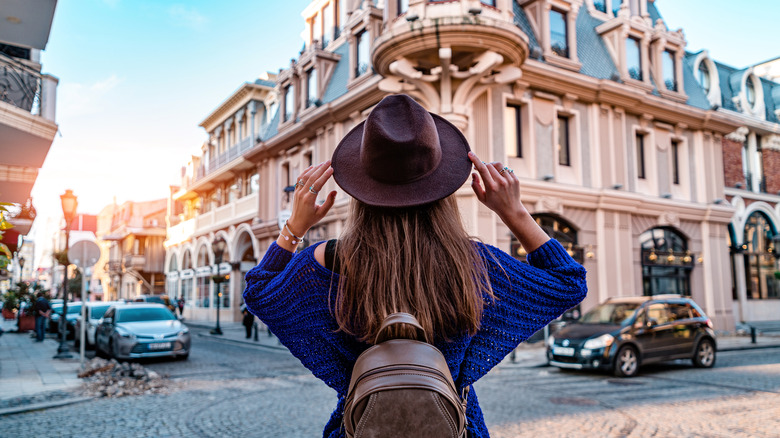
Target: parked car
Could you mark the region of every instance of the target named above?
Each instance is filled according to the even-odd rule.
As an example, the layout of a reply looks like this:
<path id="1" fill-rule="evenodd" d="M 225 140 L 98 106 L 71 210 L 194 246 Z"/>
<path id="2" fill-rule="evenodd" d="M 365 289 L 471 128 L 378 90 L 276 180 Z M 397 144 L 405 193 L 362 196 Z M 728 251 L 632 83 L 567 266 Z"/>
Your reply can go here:
<path id="1" fill-rule="evenodd" d="M 86 302 L 87 322 L 85 326 L 85 348 L 89 349 L 94 348 L 95 342 L 95 333 L 99 320 L 112 305 L 123 303 L 118 301 L 111 302 L 97 301 Z M 75 323 L 75 344 L 78 348 L 80 343 L 81 317 L 79 313 Z"/>
<path id="2" fill-rule="evenodd" d="M 133 300 L 133 302 L 146 302 L 164 304 L 167 308 L 173 312 L 175 312 L 175 306 L 173 302 L 169 298 L 167 295 L 137 295 Z"/>
<path id="3" fill-rule="evenodd" d="M 621 377 L 631 377 L 637 374 L 640 366 L 651 363 L 679 359 L 690 359 L 695 367 L 708 368 L 714 366 L 716 357 L 716 338 L 711 321 L 692 299 L 676 295 L 661 295 L 650 297 L 612 298 L 586 313 L 576 322 L 568 324 L 547 339 L 547 356 L 549 364 L 560 368 L 583 369 L 606 369 Z"/>
<path id="4" fill-rule="evenodd" d="M 81 312 L 82 302 L 69 302 L 67 308 L 67 314 L 65 319 L 66 325 L 66 339 L 73 339 L 75 331 L 75 322 Z M 49 331 L 53 333 L 59 333 L 59 321 L 61 317 L 63 308 L 64 307 L 62 303 L 59 303 L 52 305 L 52 313 L 49 322 Z"/>
<path id="5" fill-rule="evenodd" d="M 189 356 L 191 340 L 188 328 L 178 320 L 164 305 L 155 303 L 129 303 L 112 305 L 101 318 L 96 329 L 96 351 L 100 354 L 107 354 L 118 359 L 127 359 L 149 357 L 170 356 L 186 360 Z"/>

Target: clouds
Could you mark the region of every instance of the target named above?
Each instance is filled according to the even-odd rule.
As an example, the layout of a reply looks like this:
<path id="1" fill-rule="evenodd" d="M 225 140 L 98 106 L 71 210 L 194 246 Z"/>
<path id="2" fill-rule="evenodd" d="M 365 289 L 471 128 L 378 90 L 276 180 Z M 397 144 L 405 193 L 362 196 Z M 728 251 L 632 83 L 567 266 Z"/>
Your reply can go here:
<path id="1" fill-rule="evenodd" d="M 58 88 L 59 115 L 64 119 L 89 115 L 103 112 L 109 104 L 109 95 L 125 80 L 113 73 L 109 76 L 92 83 L 61 82 Z"/>
<path id="2" fill-rule="evenodd" d="M 168 15 L 173 20 L 173 24 L 184 27 L 190 28 L 196 30 L 200 30 L 204 29 L 209 19 L 194 8 L 188 8 L 187 6 L 180 4 L 172 5 L 168 10 Z"/>

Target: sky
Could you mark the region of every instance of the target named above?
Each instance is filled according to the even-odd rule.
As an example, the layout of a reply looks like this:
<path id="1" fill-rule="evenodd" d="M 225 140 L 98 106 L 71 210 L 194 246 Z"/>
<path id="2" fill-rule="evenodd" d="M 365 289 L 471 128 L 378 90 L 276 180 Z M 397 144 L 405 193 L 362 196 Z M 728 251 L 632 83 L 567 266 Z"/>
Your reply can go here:
<path id="1" fill-rule="evenodd" d="M 290 63 L 303 46 L 301 13 L 310 0 L 228 0 L 224 1 L 108 0 L 59 0 L 57 6 L 48 44 L 41 57 L 43 71 L 58 77 L 57 106 L 58 132 L 31 194 L 39 216 L 31 233 L 38 245 L 40 259 L 61 215 L 59 195 L 71 188 L 79 198 L 79 213 L 95 214 L 114 201 L 144 201 L 167 197 L 169 185 L 178 185 L 181 166 L 185 166 L 191 154 L 197 153 L 207 134 L 198 124 L 245 82 L 252 81 L 265 71 L 276 72 Z M 707 48 L 714 59 L 738 68 L 779 56 L 780 26 L 776 26 L 780 4 L 777 0 L 656 0 L 656 5 L 670 29 L 684 28 L 689 52 Z"/>

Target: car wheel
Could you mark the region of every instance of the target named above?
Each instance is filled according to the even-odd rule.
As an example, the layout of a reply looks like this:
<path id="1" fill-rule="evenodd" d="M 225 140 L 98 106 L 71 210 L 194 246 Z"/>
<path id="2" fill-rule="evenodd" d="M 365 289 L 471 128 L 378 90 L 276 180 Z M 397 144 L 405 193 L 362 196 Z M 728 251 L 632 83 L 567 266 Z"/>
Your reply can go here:
<path id="1" fill-rule="evenodd" d="M 633 377 L 638 373 L 639 365 L 639 358 L 636 349 L 633 347 L 626 345 L 619 349 L 615 359 L 614 370 L 614 375 L 618 377 Z"/>
<path id="2" fill-rule="evenodd" d="M 692 359 L 693 365 L 698 368 L 710 368 L 714 366 L 716 356 L 716 352 L 714 344 L 711 339 L 702 339 L 697 346 Z"/>

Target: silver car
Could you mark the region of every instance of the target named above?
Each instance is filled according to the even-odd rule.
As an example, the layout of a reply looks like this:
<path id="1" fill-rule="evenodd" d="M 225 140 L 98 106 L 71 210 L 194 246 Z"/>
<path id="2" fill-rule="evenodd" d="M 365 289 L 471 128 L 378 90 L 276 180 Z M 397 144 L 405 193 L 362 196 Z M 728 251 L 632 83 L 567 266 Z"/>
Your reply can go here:
<path id="1" fill-rule="evenodd" d="M 99 323 L 96 330 L 96 349 L 98 354 L 107 354 L 118 359 L 126 359 L 167 356 L 185 359 L 189 356 L 191 342 L 189 329 L 183 324 L 162 304 L 146 303 L 135 303 L 131 304 L 116 304 L 108 309 Z"/>
<path id="2" fill-rule="evenodd" d="M 109 308 L 113 305 L 123 303 L 123 301 L 110 301 L 106 302 L 102 301 L 89 301 L 85 303 L 87 316 L 87 320 L 85 334 L 85 347 L 88 349 L 94 348 L 95 342 L 96 329 L 99 322 Z M 78 349 L 80 341 L 81 319 L 81 315 L 78 315 L 75 325 L 75 345 Z"/>

